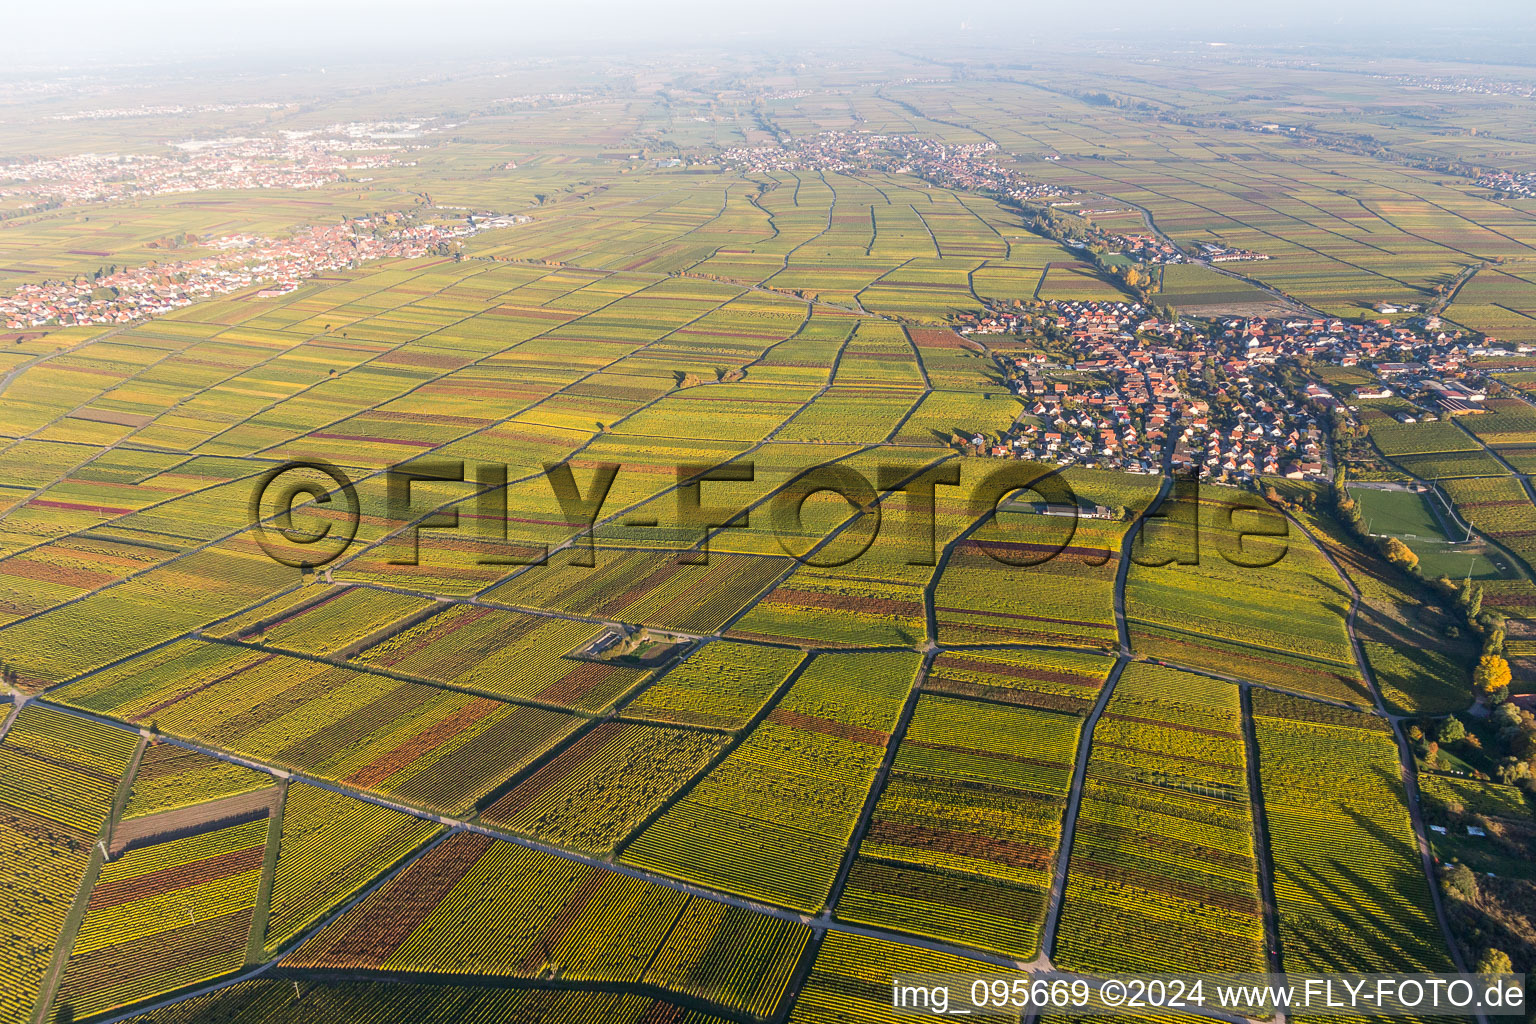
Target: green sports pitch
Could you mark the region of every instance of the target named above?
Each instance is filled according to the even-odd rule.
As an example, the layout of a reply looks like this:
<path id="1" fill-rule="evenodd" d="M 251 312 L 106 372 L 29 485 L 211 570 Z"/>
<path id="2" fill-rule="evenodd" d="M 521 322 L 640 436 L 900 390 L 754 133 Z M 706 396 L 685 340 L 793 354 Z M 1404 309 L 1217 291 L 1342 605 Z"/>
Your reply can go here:
<path id="1" fill-rule="evenodd" d="M 1356 485 L 1351 488 L 1351 496 L 1359 503 L 1368 531 L 1374 536 L 1400 538 L 1418 557 L 1421 570 L 1425 576 L 1482 579 L 1508 578 L 1514 575 L 1507 557 L 1500 552 L 1474 544 L 1465 546 L 1453 545 L 1430 503 L 1432 499 L 1427 493 L 1398 489 L 1367 488 Z"/>

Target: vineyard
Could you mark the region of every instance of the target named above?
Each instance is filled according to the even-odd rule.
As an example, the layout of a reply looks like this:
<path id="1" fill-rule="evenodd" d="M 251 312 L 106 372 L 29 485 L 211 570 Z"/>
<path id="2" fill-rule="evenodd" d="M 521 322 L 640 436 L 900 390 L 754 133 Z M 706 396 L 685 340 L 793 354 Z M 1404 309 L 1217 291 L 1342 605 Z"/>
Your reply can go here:
<path id="1" fill-rule="evenodd" d="M 1345 967 L 1383 972 L 1448 970 L 1450 961 L 1439 937 L 1401 783 L 1398 755 L 1389 724 L 1378 718 L 1274 694 L 1254 692 L 1254 716 L 1274 869 L 1282 951 L 1287 971 L 1336 971 Z"/>
<path id="2" fill-rule="evenodd" d="M 1073 715 L 924 694 L 918 703 L 836 909 L 838 918 L 926 936 L 1027 960 L 1037 952 L 1046 892 L 1049 888 L 1080 723 Z"/>
<path id="3" fill-rule="evenodd" d="M 1054 651 L 1040 650 L 1022 651 L 980 650 L 940 653 L 923 683 L 924 691 L 1084 715 L 1093 705 L 1114 664 L 1111 658 L 1066 650 Z"/>
<path id="4" fill-rule="evenodd" d="M 1313 539 L 1334 557 L 1360 592 L 1362 602 L 1354 626 L 1364 654 L 1386 701 L 1408 712 L 1450 712 L 1467 706 L 1470 680 L 1468 670 L 1472 652 L 1469 643 L 1449 635 L 1453 621 L 1445 611 L 1423 601 L 1409 580 L 1376 553 L 1350 542 L 1341 524 L 1332 517 L 1302 511 L 1297 515 Z"/>
<path id="5" fill-rule="evenodd" d="M 769 700 L 804 657 L 798 652 L 775 648 L 761 648 L 721 641 L 703 646 L 648 687 L 623 710 L 627 716 L 677 724 L 739 730 Z"/>
<path id="6" fill-rule="evenodd" d="M 635 668 L 573 660 L 564 656 L 592 641 L 604 628 L 603 624 L 539 616 L 469 604 L 454 604 L 423 622 L 385 638 L 356 655 L 356 663 L 495 695 L 561 705 L 577 710 L 600 711 L 637 683 L 644 673 Z"/>
<path id="7" fill-rule="evenodd" d="M 157 728 L 166 734 L 228 750 L 263 762 L 427 806 L 464 812 L 580 726 L 584 719 L 558 711 L 506 703 L 437 686 L 430 686 L 273 653 L 187 640 L 128 663 L 59 693 L 64 703 Z"/>
<path id="8" fill-rule="evenodd" d="M 1478 452 L 1481 447 L 1475 438 L 1469 436 L 1453 422 L 1447 420 L 1409 424 L 1402 424 L 1383 416 L 1371 419 L 1370 436 L 1382 454 L 1393 458 L 1433 454 Z"/>
<path id="9" fill-rule="evenodd" d="M 1105 651 L 1117 648 L 1113 595 L 1121 540 L 1129 522 L 1046 516 L 1021 511 L 1005 500 L 991 521 L 956 546 L 936 588 L 934 599 L 941 642 L 1002 642 L 1058 645 Z M 1095 505 L 1132 510 L 1144 508 L 1155 492 L 1145 481 L 1108 474 L 1083 474 L 1079 471 L 1062 474 L 1082 508 L 1091 511 Z M 1038 494 L 1020 492 L 1025 501 L 1038 500 Z"/>
<path id="10" fill-rule="evenodd" d="M 126 1005 L 234 971 L 244 964 L 269 826 L 264 819 L 130 851 L 102 868 L 68 961 L 58 1001 L 83 1017 Z"/>
<path id="11" fill-rule="evenodd" d="M 234 635 L 241 640 L 310 656 L 344 656 L 350 647 L 380 631 L 392 623 L 432 607 L 430 599 L 359 587 L 326 588 L 299 609 L 284 609 L 271 618 L 258 620 L 257 624 Z"/>
<path id="12" fill-rule="evenodd" d="M 0 1011 L 15 1021 L 29 1015 L 72 903 L 92 861 L 92 850 L 108 819 L 114 796 L 137 748 L 138 738 L 134 734 L 74 718 L 44 707 L 30 705 L 22 710 L 0 745 L 0 852 L 15 869 L 0 875 L 0 930 L 10 951 L 10 965 L 0 978 Z"/>
<path id="13" fill-rule="evenodd" d="M 1345 624 L 1351 597 L 1314 544 L 1273 510 L 1259 510 L 1253 505 L 1203 499 L 1197 504 L 1180 500 L 1167 518 L 1148 524 L 1145 546 L 1137 545 L 1147 561 L 1134 563 L 1126 587 L 1126 609 L 1133 650 L 1142 655 L 1335 699 L 1363 701 L 1369 698 L 1354 660 Z M 1149 564 L 1167 558 L 1168 565 Z"/>
<path id="14" fill-rule="evenodd" d="M 676 553 L 653 551 L 620 551 L 603 549 L 593 560 L 597 563 L 591 572 L 557 564 L 532 567 L 487 592 L 486 599 L 521 607 L 540 608 L 693 633 L 710 633 L 720 628 L 790 567 L 790 560 L 783 558 L 712 554 L 707 565 L 679 565 Z"/>
<path id="15" fill-rule="evenodd" d="M 789 1019 L 792 1024 L 883 1024 L 903 1019 L 892 1007 L 892 980 L 926 974 L 986 975 L 988 968 L 981 962 L 952 954 L 931 951 L 860 935 L 829 931 L 818 950 L 816 959 Z"/>
<path id="16" fill-rule="evenodd" d="M 824 903 L 920 662 L 914 653 L 884 653 L 859 655 L 819 654 L 741 745 L 623 849 L 623 862 L 711 887 L 812 913 Z"/>
<path id="17" fill-rule="evenodd" d="M 571 848 L 607 854 L 680 788 L 703 770 L 728 741 L 718 734 L 606 721 L 563 749 L 542 768 L 478 814 L 485 824 L 530 835 Z"/>
<path id="18" fill-rule="evenodd" d="M 515 978 L 643 983 L 702 998 L 721 1006 L 770 1016 L 810 935 L 806 926 L 761 917 L 602 868 L 583 866 L 537 851 L 463 832 L 449 837 L 299 949 L 286 963 L 293 967 L 443 974 L 463 973 Z M 723 954 L 702 960 L 712 948 Z"/>
<path id="19" fill-rule="evenodd" d="M 1494 448 L 1536 444 L 1536 408 L 1517 398 L 1490 399 L 1487 405 L 1487 412 L 1480 416 L 1463 418 L 1459 421 L 1482 442 Z"/>
<path id="20" fill-rule="evenodd" d="M 258 790 L 273 784 L 272 777 L 237 764 L 219 760 L 208 755 L 171 744 L 157 743 L 146 748 L 133 779 L 131 794 L 123 813 L 123 818 L 132 818 Z"/>
<path id="21" fill-rule="evenodd" d="M 922 587 L 927 582 L 928 568 L 906 565 L 906 554 L 888 542 L 879 541 L 861 557 L 845 566 L 827 568 L 802 564 L 737 622 L 728 635 L 735 637 L 831 647 L 876 646 L 912 646 L 922 641 L 926 626 Z"/>
<path id="22" fill-rule="evenodd" d="M 1477 530 L 1508 548 L 1528 563 L 1536 557 L 1536 509 L 1519 480 L 1509 475 L 1471 479 L 1446 480 L 1440 485 L 1445 497 L 1455 505 L 1457 513 Z"/>
<path id="23" fill-rule="evenodd" d="M 439 827 L 393 810 L 353 800 L 312 786 L 296 784 L 289 787 L 284 804 L 279 850 L 265 931 L 266 951 L 276 951 L 345 899 L 428 840 Z"/>
<path id="24" fill-rule="evenodd" d="M 387 982 L 301 983 L 297 990 L 289 981 L 255 980 L 234 985 L 207 996 L 195 997 L 149 1015 L 131 1018 L 132 1024 L 201 1024 L 212 1019 L 227 1024 L 310 1024 L 317 1020 L 335 1019 L 377 1024 L 409 1020 L 418 1024 L 454 1024 L 468 1020 L 488 1024 L 524 1024 L 529 1021 L 558 1020 L 565 1024 L 650 1024 L 659 1020 L 674 1024 L 726 1024 L 723 1018 L 639 996 L 610 993 Z"/>
<path id="25" fill-rule="evenodd" d="M 1126 667 L 1096 728 L 1072 851 L 1055 961 L 1066 968 L 1090 972 L 1263 971 L 1265 964 L 1246 760 L 1237 687 L 1226 683 L 1141 662 Z"/>
<path id="26" fill-rule="evenodd" d="M 456 33 L 438 11 L 335 28 L 303 22 L 321 63 L 238 55 L 287 22 L 238 23 L 195 69 L 132 54 L 133 30 L 164 34 L 167 18 L 54 16 L 64 31 L 11 33 L 59 54 L 0 95 L 0 391 L 0 1021 L 41 1024 L 890 1024 L 940 1015 L 892 1001 L 919 974 L 1377 972 L 1536 970 L 1532 710 L 1536 590 L 1536 292 L 1530 83 L 1472 52 L 1477 39 L 1518 49 L 1520 20 L 1451 8 L 1412 56 L 1410 10 L 1299 48 L 1282 33 L 1207 51 L 1131 30 L 1086 49 L 1000 8 L 966 55 L 937 31 L 898 44 L 901 10 L 856 26 L 836 5 L 736 13 L 807 47 L 625 55 L 652 35 L 683 37 L 723 15 L 531 16 L 508 6 Z M 539 37 L 557 27 L 578 41 L 625 43 L 575 59 Z M 1043 1011 L 998 1019 L 1071 1024 L 1083 1015 Z M 1213 1011 L 1174 1024 L 1264 1024 Z M 410 61 L 386 56 L 389 32 L 410 35 Z M 1223 39 L 1218 11 L 1189 39 Z"/>

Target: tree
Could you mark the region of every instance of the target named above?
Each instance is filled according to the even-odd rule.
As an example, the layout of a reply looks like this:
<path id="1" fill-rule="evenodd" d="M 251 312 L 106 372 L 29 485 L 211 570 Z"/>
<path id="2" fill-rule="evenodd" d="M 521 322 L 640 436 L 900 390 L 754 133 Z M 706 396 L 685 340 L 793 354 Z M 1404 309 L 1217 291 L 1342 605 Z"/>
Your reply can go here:
<path id="1" fill-rule="evenodd" d="M 1502 951 L 1490 947 L 1484 951 L 1476 967 L 1476 973 L 1485 976 L 1493 976 L 1506 975 L 1514 973 L 1513 967 L 1510 957 Z"/>
<path id="2" fill-rule="evenodd" d="M 1454 744 L 1466 738 L 1467 733 L 1464 725 L 1457 717 L 1451 716 L 1442 723 L 1437 734 L 1438 739 L 1441 744 Z"/>
<path id="3" fill-rule="evenodd" d="M 1478 896 L 1477 882 L 1474 874 L 1465 864 L 1455 863 L 1448 868 L 1443 877 L 1443 885 L 1447 892 L 1466 900 L 1476 900 Z"/>
<path id="4" fill-rule="evenodd" d="M 1512 733 L 1521 726 L 1521 712 L 1518 706 L 1511 704 L 1504 704 L 1495 709 L 1491 716 L 1492 724 L 1502 732 L 1508 731 Z"/>
<path id="5" fill-rule="evenodd" d="M 1477 584 L 1468 588 L 1465 604 L 1465 612 L 1469 621 L 1476 620 L 1481 610 L 1483 594 L 1481 585 Z"/>
<path id="6" fill-rule="evenodd" d="M 1496 768 L 1495 774 L 1499 781 L 1511 785 L 1519 783 L 1531 778 L 1531 770 L 1529 764 L 1515 757 L 1507 757 L 1500 760 Z"/>
<path id="7" fill-rule="evenodd" d="M 1474 686 L 1480 697 L 1496 704 L 1502 704 L 1508 698 L 1508 688 L 1511 681 L 1511 672 L 1507 661 L 1503 656 L 1492 654 L 1484 654 L 1480 658 L 1473 677 Z"/>
<path id="8" fill-rule="evenodd" d="M 1385 554 L 1389 562 L 1406 572 L 1410 572 L 1417 569 L 1419 561 L 1418 556 L 1402 541 L 1396 537 L 1388 538 L 1385 548 Z"/>

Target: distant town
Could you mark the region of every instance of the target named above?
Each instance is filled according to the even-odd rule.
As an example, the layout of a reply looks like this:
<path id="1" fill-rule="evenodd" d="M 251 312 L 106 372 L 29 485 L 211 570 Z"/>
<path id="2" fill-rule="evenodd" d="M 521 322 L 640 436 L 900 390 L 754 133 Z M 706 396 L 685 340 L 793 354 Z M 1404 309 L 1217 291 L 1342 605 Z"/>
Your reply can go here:
<path id="1" fill-rule="evenodd" d="M 827 131 L 782 145 L 726 148 L 719 158 L 727 166 L 750 172 L 796 170 L 865 171 L 913 174 L 942 187 L 994 193 L 1017 201 L 1052 198 L 1076 194 L 1075 190 L 1038 182 L 1001 166 L 988 157 L 998 147 L 993 143 L 950 145 L 925 137 L 855 131 Z"/>
<path id="2" fill-rule="evenodd" d="M 121 269 L 113 267 L 74 279 L 24 284 L 0 299 L 0 322 L 13 329 L 53 325 L 126 324 L 164 314 L 210 295 L 227 294 L 264 284 L 257 297 L 270 297 L 292 291 L 308 278 L 383 258 L 413 258 L 432 254 L 453 255 L 457 241 L 476 232 L 529 220 L 525 215 L 484 217 L 452 222 L 419 222 L 403 212 L 350 220 L 340 225 L 306 228 L 282 239 L 239 234 L 202 241 L 190 238 L 186 244 L 216 250 L 212 255 Z"/>
<path id="3" fill-rule="evenodd" d="M 1403 325 L 1384 320 L 1351 323 L 1335 318 L 1218 317 L 1209 321 L 1163 317 L 1141 303 L 1064 301 L 992 309 L 960 318 L 962 335 L 1009 335 L 1034 351 L 1012 355 L 1009 342 L 998 342 L 995 355 L 1025 408 L 1016 422 L 997 436 L 971 436 L 969 446 L 976 454 L 1150 474 L 1179 469 L 1216 482 L 1247 483 L 1262 475 L 1321 480 L 1328 474 L 1327 437 L 1337 423 L 1353 423 L 1353 401 L 1400 396 L 1432 416 L 1480 412 L 1489 394 L 1469 359 L 1489 352 L 1488 343 L 1443 326 L 1437 316 L 1421 316 Z M 1339 392 L 1312 379 L 1301 369 L 1319 364 L 1370 367 L 1384 383 Z"/>

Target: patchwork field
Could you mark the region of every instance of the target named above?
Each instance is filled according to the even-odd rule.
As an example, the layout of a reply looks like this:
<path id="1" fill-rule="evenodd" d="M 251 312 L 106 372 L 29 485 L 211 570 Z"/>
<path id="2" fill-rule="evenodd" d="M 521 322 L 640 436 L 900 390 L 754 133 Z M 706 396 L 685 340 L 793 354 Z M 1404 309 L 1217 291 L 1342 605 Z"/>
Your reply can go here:
<path id="1" fill-rule="evenodd" d="M 433 33 L 417 30 L 411 60 L 168 70 L 152 63 L 39 72 L 0 98 L 0 445 L 0 939 L 0 1018 L 25 1024 L 416 1024 L 894 1024 L 893 984 L 923 972 L 1141 972 L 1470 970 L 1494 949 L 1536 969 L 1536 942 L 1515 908 L 1531 906 L 1528 716 L 1473 705 L 1481 647 L 1509 658 L 1516 694 L 1535 690 L 1536 412 L 1536 207 L 1510 189 L 1536 157 L 1520 66 L 1463 59 L 1459 33 L 1436 37 L 1437 57 L 1369 56 L 1391 25 L 1354 47 L 1177 49 L 1127 35 L 1112 56 L 989 32 L 985 60 L 931 38 L 906 47 L 662 56 L 433 56 Z M 1478 899 L 1456 897 L 1452 871 L 1419 856 L 1426 823 L 1437 853 L 1473 867 Z"/>

